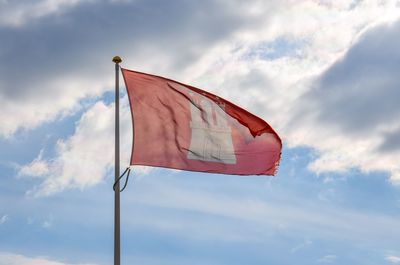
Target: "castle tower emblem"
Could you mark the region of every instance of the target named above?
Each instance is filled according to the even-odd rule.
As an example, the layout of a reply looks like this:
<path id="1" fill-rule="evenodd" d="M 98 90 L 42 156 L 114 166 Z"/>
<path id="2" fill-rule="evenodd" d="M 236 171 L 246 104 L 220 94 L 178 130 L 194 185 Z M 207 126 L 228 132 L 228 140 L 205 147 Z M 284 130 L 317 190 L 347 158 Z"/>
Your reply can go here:
<path id="1" fill-rule="evenodd" d="M 236 164 L 236 157 L 233 145 L 231 128 L 228 122 L 228 118 L 223 104 L 217 104 L 211 100 L 204 96 L 188 92 L 193 102 L 190 106 L 191 114 L 191 120 L 190 125 L 192 133 L 188 155 L 188 159 L 197 160 L 216 162 L 227 164 Z"/>

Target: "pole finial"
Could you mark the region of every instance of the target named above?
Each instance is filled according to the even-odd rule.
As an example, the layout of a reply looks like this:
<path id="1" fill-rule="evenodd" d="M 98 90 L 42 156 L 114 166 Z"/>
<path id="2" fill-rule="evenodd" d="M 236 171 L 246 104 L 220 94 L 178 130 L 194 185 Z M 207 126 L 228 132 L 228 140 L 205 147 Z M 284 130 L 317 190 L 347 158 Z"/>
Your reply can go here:
<path id="1" fill-rule="evenodd" d="M 118 64 L 122 62 L 122 59 L 118 56 L 114 56 L 112 60 L 114 63 Z"/>

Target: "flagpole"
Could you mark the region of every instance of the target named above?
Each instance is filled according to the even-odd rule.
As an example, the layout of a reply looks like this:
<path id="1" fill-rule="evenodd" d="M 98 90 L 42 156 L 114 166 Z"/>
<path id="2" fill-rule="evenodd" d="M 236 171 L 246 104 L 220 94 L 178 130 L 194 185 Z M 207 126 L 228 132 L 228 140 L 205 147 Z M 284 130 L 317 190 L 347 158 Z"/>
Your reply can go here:
<path id="1" fill-rule="evenodd" d="M 115 64 L 115 186 L 114 190 L 115 194 L 114 215 L 114 265 L 120 265 L 120 187 L 118 179 L 120 175 L 120 153 L 119 124 L 119 68 L 120 70 L 119 63 L 123 62 L 119 56 L 115 56 L 112 60 Z"/>

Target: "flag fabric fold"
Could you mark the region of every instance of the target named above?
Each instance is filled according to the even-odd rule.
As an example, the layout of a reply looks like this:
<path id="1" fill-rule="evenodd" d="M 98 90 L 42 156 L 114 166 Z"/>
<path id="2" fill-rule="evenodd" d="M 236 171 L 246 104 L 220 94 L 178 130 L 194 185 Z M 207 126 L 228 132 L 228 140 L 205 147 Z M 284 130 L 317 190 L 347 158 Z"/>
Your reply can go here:
<path id="1" fill-rule="evenodd" d="M 134 128 L 131 165 L 143 165 L 193 171 L 239 175 L 274 175 L 277 170 L 281 155 L 282 143 L 280 137 L 267 122 L 230 102 L 209 92 L 166 78 L 125 69 L 122 69 L 130 103 Z"/>

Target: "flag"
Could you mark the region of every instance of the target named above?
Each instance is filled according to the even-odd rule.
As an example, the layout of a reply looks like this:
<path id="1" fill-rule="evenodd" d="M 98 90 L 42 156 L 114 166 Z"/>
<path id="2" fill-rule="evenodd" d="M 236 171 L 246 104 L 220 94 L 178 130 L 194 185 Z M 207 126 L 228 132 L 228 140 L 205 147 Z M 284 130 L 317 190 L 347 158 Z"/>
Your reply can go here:
<path id="1" fill-rule="evenodd" d="M 281 139 L 268 123 L 238 106 L 218 96 L 200 89 L 169 79 L 158 76 L 122 69 L 130 103 L 133 123 L 133 144 L 131 156 L 131 165 L 143 165 L 193 171 L 240 175 L 275 175 L 279 163 L 282 146 Z"/>

